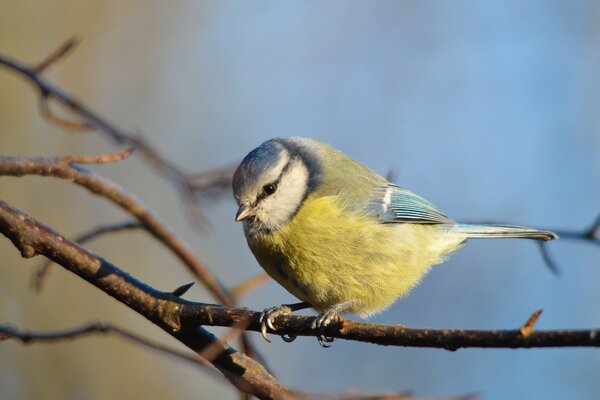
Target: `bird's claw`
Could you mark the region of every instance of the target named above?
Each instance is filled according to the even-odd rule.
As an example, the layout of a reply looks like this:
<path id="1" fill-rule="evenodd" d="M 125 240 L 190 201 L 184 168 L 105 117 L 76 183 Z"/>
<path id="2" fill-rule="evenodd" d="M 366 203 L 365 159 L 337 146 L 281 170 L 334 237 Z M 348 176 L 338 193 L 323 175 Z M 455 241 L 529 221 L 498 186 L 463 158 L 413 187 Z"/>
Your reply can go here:
<path id="1" fill-rule="evenodd" d="M 313 329 L 317 330 L 317 339 L 320 345 L 326 348 L 332 346 L 327 343 L 331 343 L 336 339 L 325 335 L 326 330 L 329 325 L 333 320 L 338 318 L 337 311 L 336 309 L 330 309 L 316 317 L 312 324 Z"/>
<path id="2" fill-rule="evenodd" d="M 277 331 L 273 323 L 275 318 L 284 315 L 291 315 L 292 310 L 288 305 L 284 305 L 267 308 L 262 312 L 260 316 L 259 321 L 261 328 L 261 333 L 264 339 L 268 342 L 271 342 L 267 335 L 267 328 L 273 331 Z M 281 335 L 282 339 L 286 342 L 291 342 L 295 340 L 297 336 L 285 335 Z"/>

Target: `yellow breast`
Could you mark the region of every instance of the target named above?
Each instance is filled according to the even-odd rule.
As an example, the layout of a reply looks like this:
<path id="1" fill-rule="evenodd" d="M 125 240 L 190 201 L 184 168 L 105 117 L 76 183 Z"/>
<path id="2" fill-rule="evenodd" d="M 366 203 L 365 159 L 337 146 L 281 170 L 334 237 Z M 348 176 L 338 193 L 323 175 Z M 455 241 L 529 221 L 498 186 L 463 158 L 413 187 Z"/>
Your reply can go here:
<path id="1" fill-rule="evenodd" d="M 335 304 L 351 301 L 353 305 L 348 311 L 365 316 L 385 309 L 400 297 L 406 295 L 420 280 L 432 265 L 442 262 L 444 255 L 458 248 L 463 239 L 436 225 L 398 224 L 380 224 L 370 215 L 351 212 L 339 202 L 335 195 L 316 198 L 308 197 L 292 220 L 277 232 L 248 239 L 249 246 L 265 271 L 296 297 L 313 305 L 319 312 Z"/>

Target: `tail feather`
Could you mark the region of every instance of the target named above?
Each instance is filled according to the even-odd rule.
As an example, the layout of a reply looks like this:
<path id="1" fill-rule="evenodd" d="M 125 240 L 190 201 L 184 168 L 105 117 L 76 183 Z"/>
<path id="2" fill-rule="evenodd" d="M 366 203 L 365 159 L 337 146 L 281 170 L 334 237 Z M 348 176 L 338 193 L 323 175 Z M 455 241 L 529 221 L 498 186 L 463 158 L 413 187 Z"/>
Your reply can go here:
<path id="1" fill-rule="evenodd" d="M 506 225 L 481 225 L 459 224 L 456 229 L 456 233 L 464 235 L 469 238 L 521 238 L 545 241 L 555 240 L 559 236 L 552 232 L 532 229 L 523 227 Z"/>

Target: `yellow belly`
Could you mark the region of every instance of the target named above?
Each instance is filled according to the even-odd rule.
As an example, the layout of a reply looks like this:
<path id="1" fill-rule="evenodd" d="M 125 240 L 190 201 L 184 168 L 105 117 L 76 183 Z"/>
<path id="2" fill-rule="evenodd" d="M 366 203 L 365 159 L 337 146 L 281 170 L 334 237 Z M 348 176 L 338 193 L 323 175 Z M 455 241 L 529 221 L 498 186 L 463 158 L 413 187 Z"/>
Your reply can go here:
<path id="1" fill-rule="evenodd" d="M 442 262 L 445 255 L 459 247 L 464 238 L 452 234 L 451 230 L 437 225 L 402 224 L 380 224 L 368 215 L 357 215 L 346 210 L 337 200 L 335 195 L 311 199 L 307 198 L 294 218 L 280 230 L 271 234 L 248 238 L 249 245 L 259 263 L 268 274 L 295 296 L 322 311 L 333 305 L 351 301 L 352 305 L 346 310 L 364 316 L 381 311 L 409 292 L 429 270 L 432 265 Z"/>

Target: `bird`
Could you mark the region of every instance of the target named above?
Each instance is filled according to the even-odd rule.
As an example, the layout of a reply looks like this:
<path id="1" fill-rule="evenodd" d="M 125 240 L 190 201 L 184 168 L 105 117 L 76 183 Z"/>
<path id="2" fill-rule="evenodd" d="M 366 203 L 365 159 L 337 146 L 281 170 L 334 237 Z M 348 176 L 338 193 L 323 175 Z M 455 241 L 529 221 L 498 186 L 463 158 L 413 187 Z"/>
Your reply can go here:
<path id="1" fill-rule="evenodd" d="M 260 318 L 262 336 L 268 341 L 267 326 L 275 333 L 274 319 L 308 307 L 319 312 L 312 324 L 320 344 L 325 347 L 334 339 L 326 335 L 327 328 L 340 314 L 351 313 L 364 318 L 383 311 L 414 288 L 435 264 L 439 264 L 471 238 L 520 238 L 547 241 L 558 238 L 553 232 L 508 225 L 457 224 L 430 202 L 406 189 L 394 184 L 328 144 L 307 137 L 281 137 L 268 140 L 247 154 L 235 171 L 232 180 L 233 195 L 239 207 L 234 220 L 242 222 L 248 246 L 262 269 L 301 302 L 266 308 Z M 296 337 L 282 334 L 283 340 L 290 341 Z"/>

